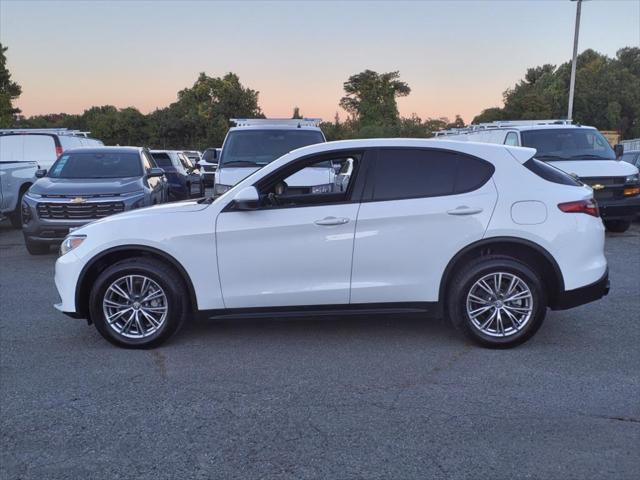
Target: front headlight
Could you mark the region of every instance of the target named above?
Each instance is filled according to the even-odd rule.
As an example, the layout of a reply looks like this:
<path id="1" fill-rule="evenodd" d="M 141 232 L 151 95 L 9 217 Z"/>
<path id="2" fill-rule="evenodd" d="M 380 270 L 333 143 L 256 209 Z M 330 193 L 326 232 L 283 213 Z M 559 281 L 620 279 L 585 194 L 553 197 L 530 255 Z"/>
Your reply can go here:
<path id="1" fill-rule="evenodd" d="M 86 238 L 86 235 L 68 235 L 61 244 L 60 249 L 60 257 L 80 246 Z"/>
<path id="2" fill-rule="evenodd" d="M 214 191 L 214 195 L 221 195 L 225 193 L 230 190 L 233 186 L 220 184 L 215 184 Z"/>
<path id="3" fill-rule="evenodd" d="M 333 184 L 325 184 L 321 185 L 311 186 L 311 193 L 314 194 L 331 193 L 333 190 Z"/>
<path id="4" fill-rule="evenodd" d="M 626 177 L 625 182 L 626 183 L 632 183 L 630 184 L 640 183 L 640 174 L 633 174 L 635 175 L 630 175 Z"/>

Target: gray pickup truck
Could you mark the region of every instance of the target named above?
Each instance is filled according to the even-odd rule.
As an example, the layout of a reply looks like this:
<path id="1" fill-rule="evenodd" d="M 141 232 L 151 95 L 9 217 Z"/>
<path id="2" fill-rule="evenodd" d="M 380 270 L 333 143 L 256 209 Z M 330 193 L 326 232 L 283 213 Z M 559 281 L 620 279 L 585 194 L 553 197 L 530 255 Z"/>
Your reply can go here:
<path id="1" fill-rule="evenodd" d="M 37 162 L 33 161 L 0 161 L 0 219 L 8 218 L 12 225 L 16 228 L 21 228 L 21 200 L 25 193 L 35 181 L 35 173 L 38 168 Z"/>

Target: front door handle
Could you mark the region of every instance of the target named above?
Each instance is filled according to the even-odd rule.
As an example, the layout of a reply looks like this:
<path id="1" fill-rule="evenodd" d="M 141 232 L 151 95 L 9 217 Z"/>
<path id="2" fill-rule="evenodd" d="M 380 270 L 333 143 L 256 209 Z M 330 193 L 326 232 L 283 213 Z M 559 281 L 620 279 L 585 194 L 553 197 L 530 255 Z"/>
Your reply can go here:
<path id="1" fill-rule="evenodd" d="M 349 222 L 349 219 L 347 218 L 326 217 L 326 218 L 318 220 L 317 219 L 314 223 L 317 225 L 322 226 L 328 226 L 343 225 Z"/>
<path id="2" fill-rule="evenodd" d="M 446 211 L 450 215 L 462 216 L 465 215 L 471 215 L 480 213 L 484 210 L 481 208 L 474 208 L 466 206 L 460 206 L 455 209 Z"/>

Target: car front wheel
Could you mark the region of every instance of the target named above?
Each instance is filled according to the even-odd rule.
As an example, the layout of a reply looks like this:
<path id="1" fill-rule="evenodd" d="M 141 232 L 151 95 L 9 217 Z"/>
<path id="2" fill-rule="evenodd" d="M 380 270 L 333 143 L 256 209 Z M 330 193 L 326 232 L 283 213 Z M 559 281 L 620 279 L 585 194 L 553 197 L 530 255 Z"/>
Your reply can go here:
<path id="1" fill-rule="evenodd" d="M 454 326 L 475 342 L 481 345 L 492 348 L 509 348 L 525 342 L 540 328 L 546 315 L 547 301 L 542 281 L 532 268 L 516 259 L 498 255 L 483 257 L 473 261 L 457 273 L 449 284 L 450 288 L 447 297 L 447 312 Z"/>
<path id="2" fill-rule="evenodd" d="M 184 322 L 187 315 L 187 294 L 181 277 L 170 267 L 158 261 L 144 258 L 135 258 L 121 261 L 104 270 L 98 277 L 93 286 L 90 297 L 90 311 L 91 317 L 101 335 L 110 342 L 119 346 L 129 348 L 150 348 L 161 344 L 174 334 Z"/>

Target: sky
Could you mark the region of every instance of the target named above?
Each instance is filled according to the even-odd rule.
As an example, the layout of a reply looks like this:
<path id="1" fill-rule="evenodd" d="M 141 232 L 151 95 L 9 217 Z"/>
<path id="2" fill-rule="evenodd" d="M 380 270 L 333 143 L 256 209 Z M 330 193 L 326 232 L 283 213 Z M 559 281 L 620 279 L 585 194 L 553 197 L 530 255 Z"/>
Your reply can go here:
<path id="1" fill-rule="evenodd" d="M 576 3 L 568 0 L 330 1 L 218 1 L 164 0 L 58 1 L 0 0 L 0 42 L 6 47 L 10 72 L 24 90 L 16 105 L 27 115 L 62 112 L 79 113 L 93 105 L 133 106 L 146 113 L 175 102 L 178 90 L 192 86 L 200 72 L 219 77 L 230 71 L 237 73 L 243 85 L 259 91 L 259 105 L 268 117 L 289 117 L 295 105 L 305 116 L 332 119 L 337 111 L 344 120 L 346 114 L 337 107 L 347 77 L 367 69 L 383 72 L 397 70 L 412 89 L 410 96 L 397 100 L 401 115 L 416 114 L 422 118 L 460 115 L 468 122 L 484 108 L 502 105 L 502 92 L 520 80 L 528 67 L 549 63 L 558 65 L 571 59 Z M 579 51 L 590 48 L 613 57 L 621 46 L 640 46 L 640 0 L 592 0 L 583 2 Z"/>

